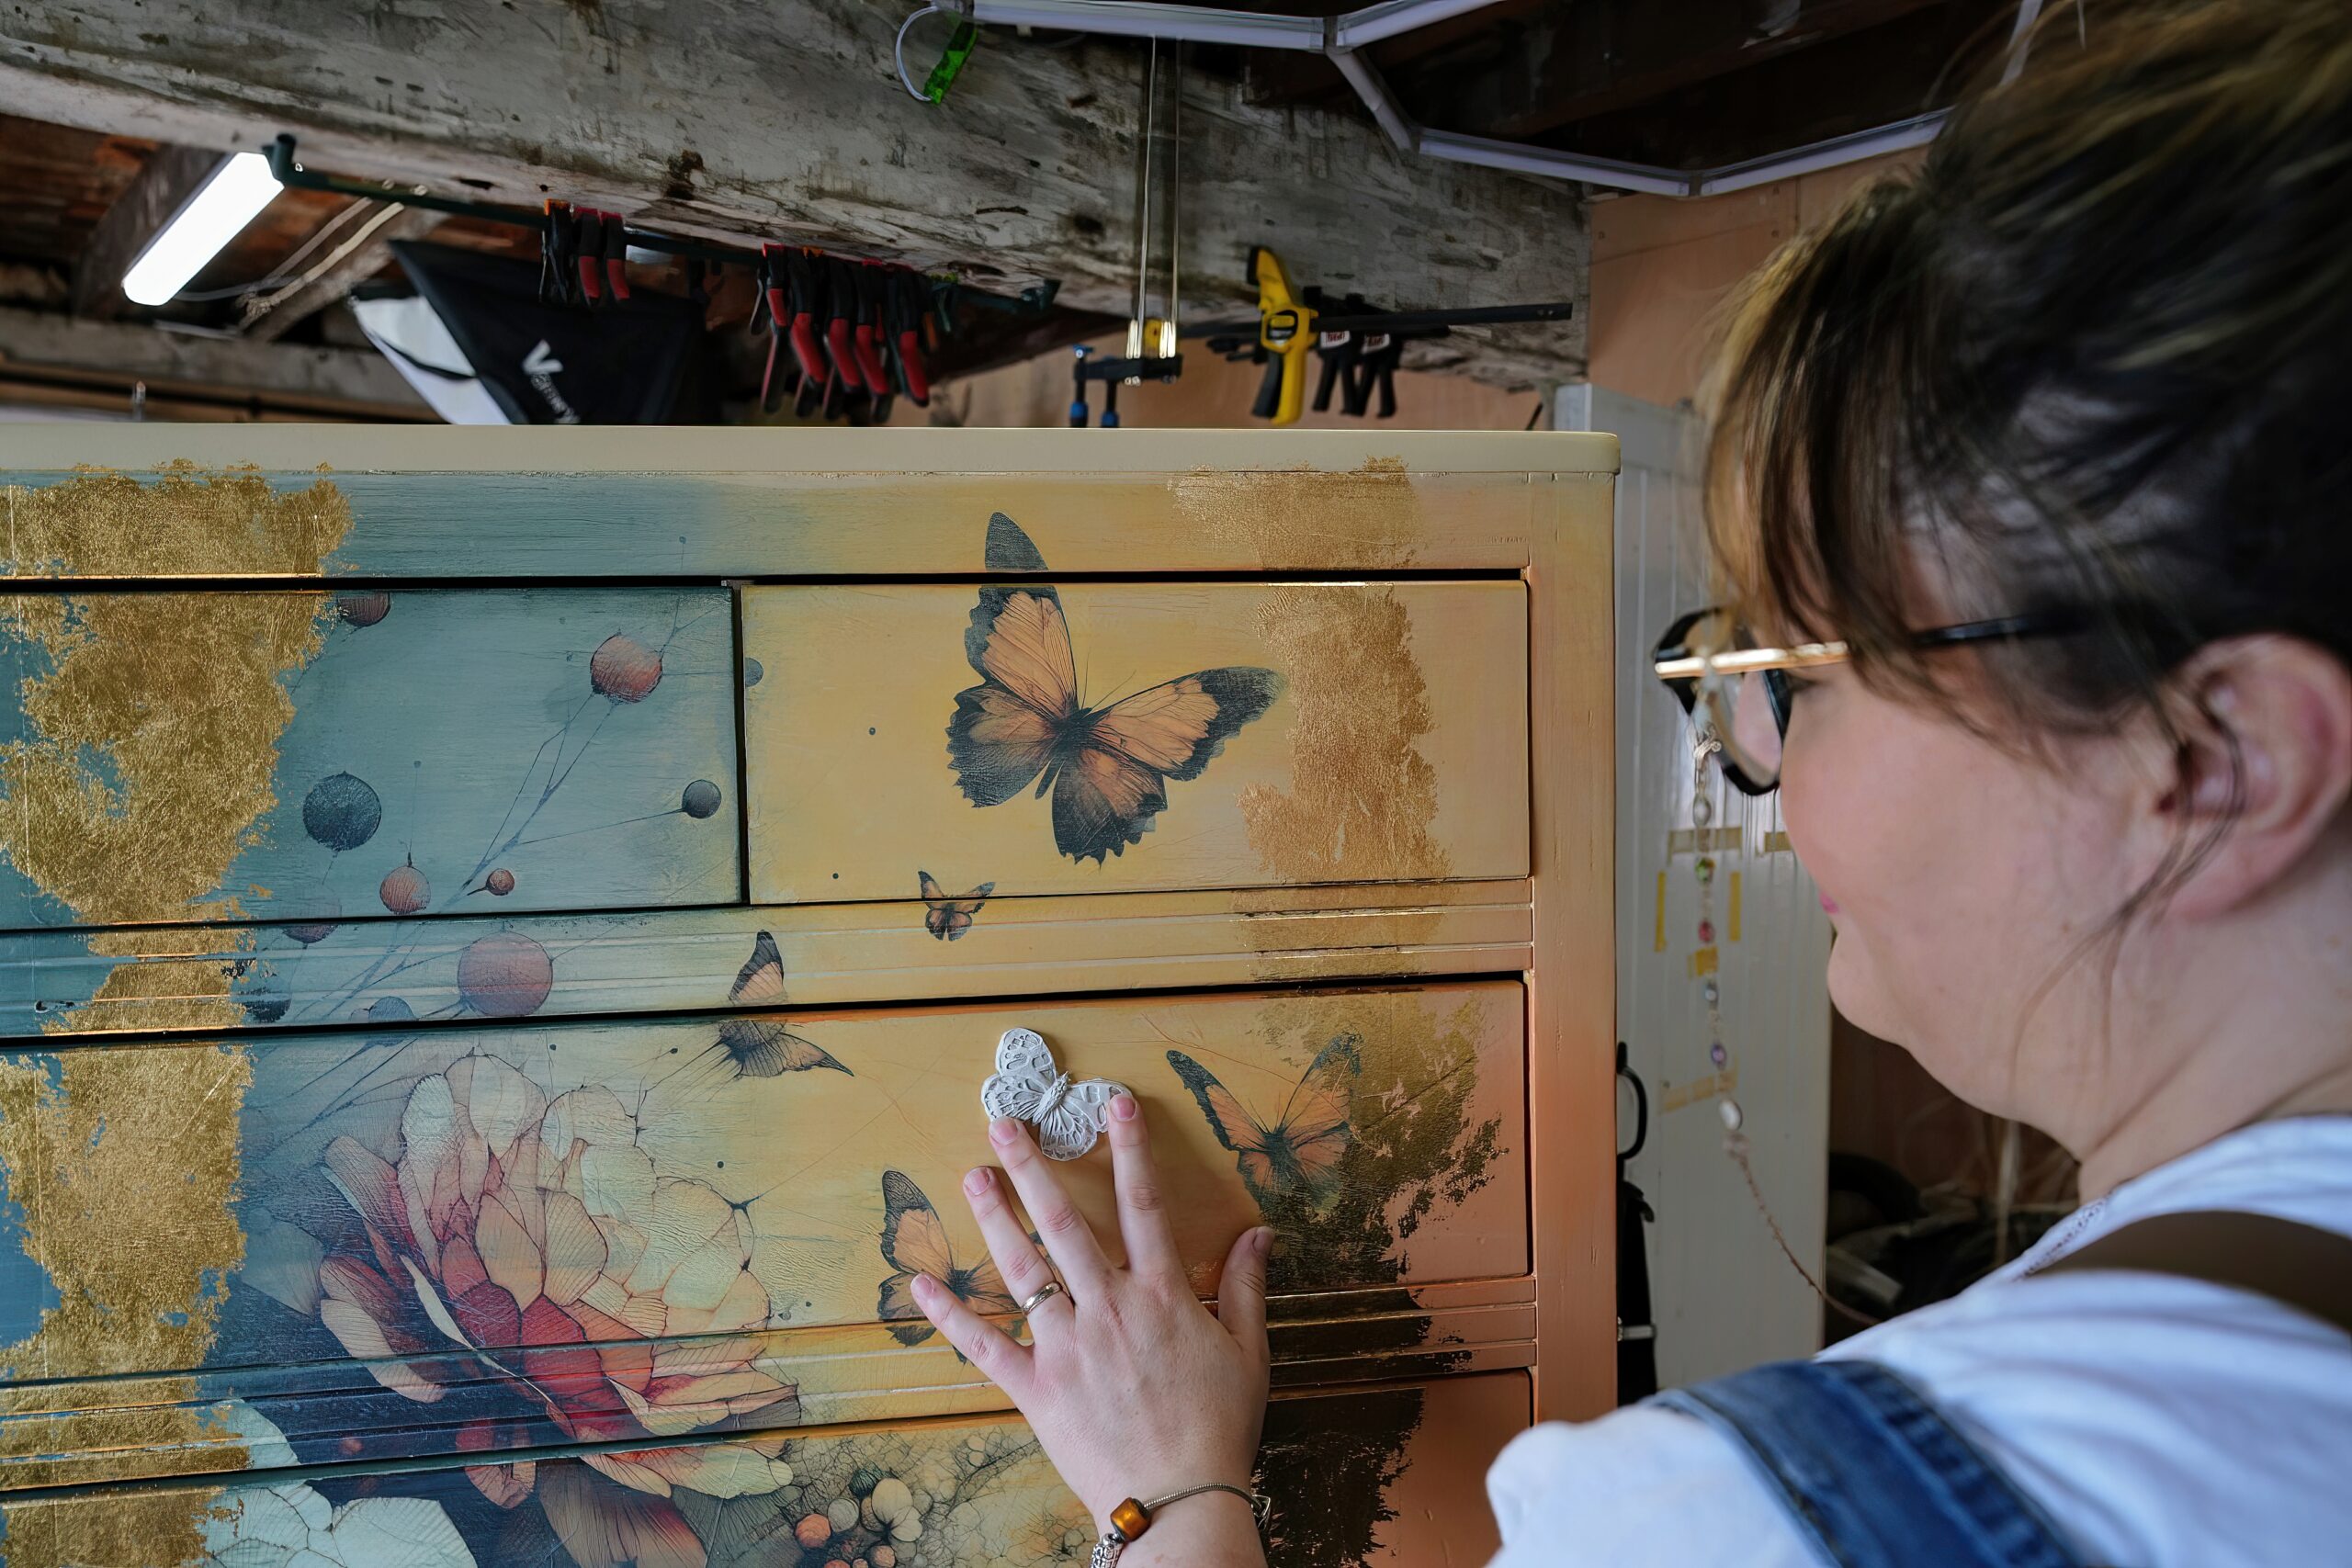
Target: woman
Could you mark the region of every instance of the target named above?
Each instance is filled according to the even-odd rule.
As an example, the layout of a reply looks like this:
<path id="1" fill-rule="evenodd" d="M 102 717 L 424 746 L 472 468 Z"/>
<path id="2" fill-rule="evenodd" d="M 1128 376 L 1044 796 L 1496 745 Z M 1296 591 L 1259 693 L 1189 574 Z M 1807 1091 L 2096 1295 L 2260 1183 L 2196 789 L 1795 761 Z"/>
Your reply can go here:
<path id="1" fill-rule="evenodd" d="M 2080 1158 L 2084 1207 L 2029 1255 L 1962 1294 L 1797 1362 L 1516 1439 L 1488 1478 L 1509 1568 L 1554 1563 L 2317 1563 L 2352 1556 L 2352 1341 L 2340 1327 L 2352 1218 L 2352 20 L 2335 0 L 2172 6 L 2063 11 L 2022 73 L 1971 100 L 1908 182 L 1881 184 L 1768 266 L 1731 324 L 1713 400 L 1710 534 L 1743 617 L 1766 642 L 1844 644 L 1804 669 L 1705 680 L 1699 712 L 1747 786 L 1781 788 L 1786 825 L 1837 924 L 1830 994 L 1855 1023 L 1900 1042 L 1969 1102 L 2047 1130 Z M 1262 1230 L 1235 1244 L 1214 1321 L 1193 1303 L 1170 1240 L 1141 1119 L 1122 1100 L 1110 1126 L 1126 1264 L 1112 1267 L 1019 1128 L 993 1129 L 1005 1173 L 972 1171 L 966 1191 L 1016 1296 L 1054 1278 L 1008 1207 L 1017 1193 L 1068 1290 L 1037 1304 L 1027 1349 L 933 1287 L 921 1297 L 934 1324 L 1017 1402 L 1070 1485 L 1109 1528 L 1115 1506 L 1213 1483 L 1246 1489 L 1267 1390 Z M 1231 1568 L 1262 1562 L 1254 1518 L 1233 1491 L 1166 1504 L 1123 1562 Z M 2220 1266 L 2148 1216 L 2208 1210 L 2269 1217 L 2222 1224 L 2256 1262 Z M 2302 1256 L 2267 1284 L 2247 1269 Z"/>

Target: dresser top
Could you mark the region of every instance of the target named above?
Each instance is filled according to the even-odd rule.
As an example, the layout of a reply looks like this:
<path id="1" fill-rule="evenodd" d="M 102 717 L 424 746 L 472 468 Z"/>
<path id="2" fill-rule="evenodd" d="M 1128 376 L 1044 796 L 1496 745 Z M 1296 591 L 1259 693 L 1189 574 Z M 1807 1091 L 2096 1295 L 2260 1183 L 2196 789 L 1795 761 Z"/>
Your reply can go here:
<path id="1" fill-rule="evenodd" d="M 824 474 L 947 472 L 1160 473 L 1178 470 L 1356 472 L 1368 468 L 1409 473 L 1616 473 L 1619 444 L 1612 434 L 1556 432 L 950 429 L 946 428 L 477 427 L 296 424 L 201 426 L 93 423 L 0 426 L 0 472 L 73 469 L 84 466 L 134 471 L 180 460 L 252 464 L 267 470 L 636 473 L 701 471 Z"/>

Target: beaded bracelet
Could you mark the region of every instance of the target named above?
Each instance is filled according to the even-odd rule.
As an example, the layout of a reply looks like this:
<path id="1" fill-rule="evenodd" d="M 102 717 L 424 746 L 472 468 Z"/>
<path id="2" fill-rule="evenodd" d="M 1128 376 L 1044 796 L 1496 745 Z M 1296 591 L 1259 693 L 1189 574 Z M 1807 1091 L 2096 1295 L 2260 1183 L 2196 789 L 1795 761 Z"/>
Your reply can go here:
<path id="1" fill-rule="evenodd" d="M 1125 1548 L 1148 1530 L 1157 1512 L 1176 1502 L 1209 1492 L 1225 1492 L 1249 1502 L 1259 1528 L 1262 1530 L 1272 1499 L 1234 1485 L 1212 1482 L 1143 1502 L 1131 1497 L 1124 1500 L 1111 1511 L 1111 1527 L 1100 1537 L 1089 1559 L 1089 1568 L 1114 1568 Z"/>

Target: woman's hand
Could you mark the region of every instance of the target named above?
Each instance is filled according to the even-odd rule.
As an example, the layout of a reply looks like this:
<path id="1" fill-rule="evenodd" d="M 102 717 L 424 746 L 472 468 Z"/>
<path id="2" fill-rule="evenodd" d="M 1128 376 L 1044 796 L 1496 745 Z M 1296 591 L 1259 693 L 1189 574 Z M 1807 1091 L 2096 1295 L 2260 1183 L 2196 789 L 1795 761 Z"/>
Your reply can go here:
<path id="1" fill-rule="evenodd" d="M 1028 1318 L 1034 1347 L 1023 1346 L 928 1277 L 913 1281 L 917 1303 L 949 1342 L 1012 1398 L 1062 1477 L 1104 1528 L 1111 1509 L 1128 1496 L 1144 1500 L 1214 1481 L 1250 1490 L 1268 1394 L 1265 1273 L 1271 1233 L 1262 1227 L 1243 1234 L 1227 1257 L 1216 1317 L 1204 1309 L 1193 1292 L 1165 1212 L 1165 1198 L 1136 1101 L 1122 1094 L 1111 1106 L 1109 1135 L 1126 1267 L 1114 1267 L 1023 1127 L 1009 1120 L 993 1122 L 989 1133 L 1012 1184 L 1053 1259 L 1050 1269 L 1015 1216 L 1002 1174 L 983 1166 L 967 1173 L 963 1186 L 990 1253 L 1015 1300 L 1026 1300 L 1058 1273 L 1066 1291 L 1037 1303 Z M 1182 1560 L 1197 1564 L 1258 1562 L 1255 1525 L 1240 1499 L 1213 1492 L 1171 1507 L 1127 1558 L 1131 1564 L 1155 1560 L 1145 1550 L 1181 1536 L 1194 1546 Z"/>

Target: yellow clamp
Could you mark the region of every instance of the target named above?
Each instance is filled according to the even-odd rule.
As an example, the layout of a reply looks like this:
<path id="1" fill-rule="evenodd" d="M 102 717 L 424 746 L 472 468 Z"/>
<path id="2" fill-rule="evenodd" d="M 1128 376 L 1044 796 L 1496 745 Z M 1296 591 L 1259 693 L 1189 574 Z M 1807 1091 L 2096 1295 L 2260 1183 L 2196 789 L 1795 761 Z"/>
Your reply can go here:
<path id="1" fill-rule="evenodd" d="M 1282 262 L 1271 250 L 1260 245 L 1251 252 L 1251 275 L 1259 291 L 1260 341 L 1270 355 L 1266 376 L 1253 412 L 1279 426 L 1296 423 L 1305 408 L 1307 357 L 1316 341 L 1315 310 L 1297 299 Z"/>

